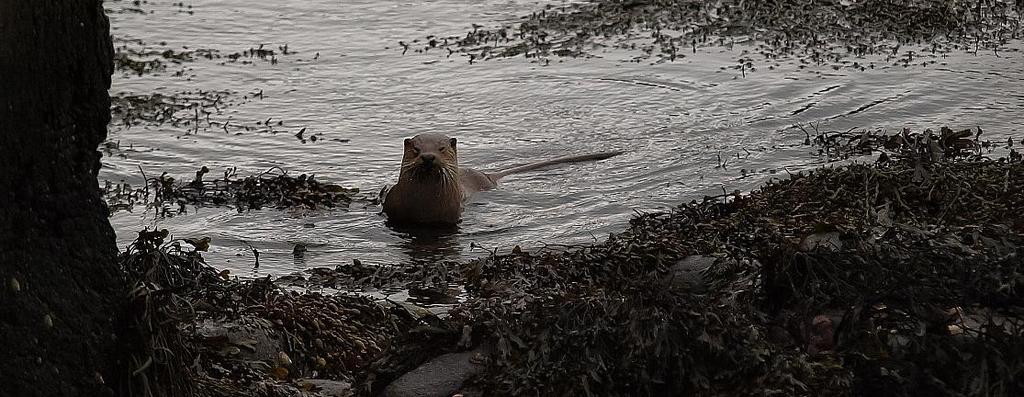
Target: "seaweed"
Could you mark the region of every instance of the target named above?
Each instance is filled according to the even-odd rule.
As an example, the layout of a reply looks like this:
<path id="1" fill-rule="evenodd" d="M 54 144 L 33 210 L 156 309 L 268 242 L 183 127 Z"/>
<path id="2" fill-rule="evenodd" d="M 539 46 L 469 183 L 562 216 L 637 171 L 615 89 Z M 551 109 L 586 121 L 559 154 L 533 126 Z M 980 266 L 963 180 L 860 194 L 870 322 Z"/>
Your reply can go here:
<path id="1" fill-rule="evenodd" d="M 218 271 L 206 264 L 200 253 L 208 248 L 210 239 L 171 239 L 168 230 L 141 231 L 138 238 L 118 258 L 128 282 L 131 318 L 135 320 L 131 328 L 145 347 L 146 357 L 130 357 L 134 390 L 127 390 L 125 395 L 250 395 L 255 392 L 270 396 L 286 395 L 303 388 L 300 378 L 346 380 L 366 368 L 394 337 L 417 324 L 364 297 L 286 291 L 267 278 L 241 280 L 231 277 L 229 271 Z"/>
<path id="2" fill-rule="evenodd" d="M 225 108 L 234 104 L 227 100 L 233 93 L 226 91 L 198 91 L 181 92 L 168 95 L 157 93 L 148 95 L 120 94 L 111 97 L 111 105 L 112 123 L 129 128 L 144 122 L 156 125 L 168 124 L 174 126 L 187 126 L 191 129 L 198 129 L 201 121 L 206 121 L 210 126 L 209 118 L 211 114 L 219 113 Z"/>
<path id="3" fill-rule="evenodd" d="M 158 216 L 171 216 L 187 212 L 187 205 L 204 206 L 232 206 L 240 212 L 271 207 L 281 209 L 294 207 L 315 208 L 345 208 L 357 198 L 358 189 L 342 187 L 336 184 L 322 183 L 312 175 L 302 174 L 295 177 L 277 166 L 259 174 L 238 178 L 236 168 L 225 169 L 222 177 L 213 179 L 205 178 L 211 170 L 205 166 L 196 171 L 194 178 L 189 182 L 180 181 L 165 173 L 151 178 L 142 173 L 147 182 L 139 188 L 126 183 L 115 184 L 108 181 L 100 189 L 110 208 L 130 210 L 136 205 L 145 205 L 146 209 L 155 208 Z"/>
<path id="4" fill-rule="evenodd" d="M 884 129 L 872 129 L 854 128 L 844 131 L 820 131 L 817 124 L 794 126 L 806 134 L 804 144 L 818 149 L 817 154 L 830 162 L 849 159 L 879 153 L 879 162 L 896 161 L 911 162 L 915 164 L 926 164 L 945 161 L 976 160 L 987 159 L 989 154 L 997 152 L 1006 155 L 1010 161 L 1018 161 L 1021 155 L 1013 149 L 1013 137 L 1007 139 L 1006 144 L 980 139 L 984 131 L 979 127 L 956 130 L 943 126 L 937 131 L 926 129 L 921 132 L 913 132 L 909 129 L 905 128 L 895 133 L 890 133 Z"/>
<path id="5" fill-rule="evenodd" d="M 561 5 L 548 5 L 515 23 L 493 28 L 475 24 L 465 36 L 433 36 L 399 43 L 405 54 L 414 43 L 424 47 L 414 49 L 420 53 L 446 48 L 448 56 L 457 53 L 470 61 L 519 56 L 549 62 L 551 57 L 598 57 L 608 46 L 640 53 L 630 60 L 638 62 L 648 59 L 658 62 L 675 61 L 697 52 L 699 47 L 748 45 L 732 68 L 744 72 L 756 70 L 754 56 L 772 64 L 785 59 L 797 59 L 804 65 L 831 65 L 837 69 L 847 67 L 863 70 L 874 65 L 857 60 L 867 55 L 877 55 L 894 64 L 906 66 L 932 63 L 921 57 L 955 51 L 990 51 L 997 53 L 1008 41 L 1021 36 L 1021 2 L 977 0 L 952 2 L 919 0 L 835 0 L 811 2 L 795 0 L 767 1 L 722 0 L 711 2 L 681 0 L 595 0 Z"/>
<path id="6" fill-rule="evenodd" d="M 159 396 L 166 395 L 191 395 L 194 391 L 189 364 L 194 357 L 194 352 L 186 342 L 178 324 L 194 321 L 195 313 L 190 302 L 182 297 L 182 293 L 206 285 L 217 284 L 218 278 L 216 273 L 204 263 L 193 247 L 190 251 L 184 241 L 172 241 L 164 244 L 170 234 L 165 230 L 140 232 L 137 241 L 118 256 L 118 262 L 126 279 L 129 318 L 133 321 L 128 326 L 134 333 L 135 343 L 144 346 L 145 357 L 132 355 L 126 359 L 132 371 L 128 390 L 122 392 L 126 395 Z"/>
<path id="7" fill-rule="evenodd" d="M 327 288 L 348 291 L 371 289 L 390 291 L 409 291 L 413 293 L 430 294 L 435 296 L 446 295 L 450 287 L 463 280 L 459 270 L 460 264 L 453 262 L 429 262 L 394 265 L 387 264 L 375 265 L 365 264 L 355 259 L 352 264 L 342 264 L 334 268 L 316 267 L 307 269 L 302 272 L 285 275 L 276 279 L 277 282 L 287 285 L 309 289 L 322 289 Z"/>

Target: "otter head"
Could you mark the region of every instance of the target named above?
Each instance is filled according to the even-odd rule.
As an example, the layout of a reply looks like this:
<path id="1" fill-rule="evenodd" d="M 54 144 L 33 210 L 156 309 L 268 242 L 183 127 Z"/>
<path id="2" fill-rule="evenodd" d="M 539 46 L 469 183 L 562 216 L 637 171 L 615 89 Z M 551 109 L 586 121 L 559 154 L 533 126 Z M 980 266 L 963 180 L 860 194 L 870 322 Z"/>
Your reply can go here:
<path id="1" fill-rule="evenodd" d="M 456 144 L 458 140 L 439 134 L 422 134 L 404 140 L 405 148 L 402 165 L 402 173 L 407 173 L 411 176 L 419 177 L 440 176 L 452 180 L 457 179 L 458 165 Z"/>

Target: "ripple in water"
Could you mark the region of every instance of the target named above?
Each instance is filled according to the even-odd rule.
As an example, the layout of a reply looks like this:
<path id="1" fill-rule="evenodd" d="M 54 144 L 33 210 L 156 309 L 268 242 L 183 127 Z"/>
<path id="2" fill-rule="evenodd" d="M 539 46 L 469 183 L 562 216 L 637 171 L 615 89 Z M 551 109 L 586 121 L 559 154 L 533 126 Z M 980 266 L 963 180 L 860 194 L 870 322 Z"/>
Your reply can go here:
<path id="1" fill-rule="evenodd" d="M 389 230 L 377 207 L 357 205 L 348 210 L 264 210 L 239 213 L 229 208 L 201 208 L 173 218 L 156 219 L 152 213 L 118 213 L 111 218 L 121 244 L 127 244 L 142 227 L 160 226 L 182 237 L 213 237 L 209 263 L 245 275 L 281 274 L 316 266 L 331 267 L 357 259 L 371 263 L 455 260 L 547 244 L 590 244 L 624 228 L 635 211 L 657 211 L 725 189 L 751 190 L 777 172 L 815 167 L 821 161 L 800 144 L 805 136 L 792 125 L 816 122 L 823 129 L 983 126 L 991 140 L 1021 133 L 1024 79 L 1019 41 L 996 55 L 955 54 L 918 67 L 880 65 L 872 69 L 799 68 L 794 62 L 744 75 L 728 67 L 743 48 L 699 48 L 699 53 L 675 62 L 653 65 L 621 62 L 631 54 L 610 52 L 589 60 L 559 59 L 544 67 L 520 58 L 470 64 L 440 52 L 402 55 L 397 41 L 432 34 L 461 34 L 475 21 L 511 22 L 537 8 L 538 2 L 415 1 L 411 2 L 222 0 L 195 5 L 191 14 L 176 6 L 151 5 L 147 13 L 111 13 L 112 33 L 116 38 L 141 41 L 153 49 L 214 49 L 222 57 L 167 64 L 166 70 L 141 76 L 118 72 L 111 93 L 164 94 L 198 90 L 230 92 L 238 104 L 211 111 L 211 128 L 151 124 L 125 128 L 112 124 L 109 138 L 128 148 L 104 157 L 100 180 L 142 182 L 138 169 L 187 177 L 204 165 L 215 171 L 239 166 L 241 176 L 277 166 L 373 193 L 397 178 L 403 139 L 425 131 L 458 136 L 463 166 L 494 169 L 571 154 L 625 149 L 626 154 L 599 163 L 570 165 L 506 178 L 498 190 L 480 194 L 469 204 L 457 233 Z M 261 46 L 276 52 L 272 59 L 227 56 Z M 303 143 L 293 135 L 303 128 L 320 139 Z M 309 247 L 302 259 L 291 256 L 294 243 Z M 253 270 L 252 247 L 260 251 L 260 269 Z M 719 155 L 729 162 L 719 169 Z"/>

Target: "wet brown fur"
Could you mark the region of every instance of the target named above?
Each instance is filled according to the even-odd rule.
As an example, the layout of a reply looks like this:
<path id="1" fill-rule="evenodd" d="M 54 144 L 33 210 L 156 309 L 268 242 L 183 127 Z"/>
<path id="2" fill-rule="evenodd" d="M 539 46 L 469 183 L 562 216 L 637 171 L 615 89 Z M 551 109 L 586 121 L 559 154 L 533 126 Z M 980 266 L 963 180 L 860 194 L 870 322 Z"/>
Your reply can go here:
<path id="1" fill-rule="evenodd" d="M 613 152 L 561 158 L 526 165 L 494 173 L 486 173 L 458 166 L 457 140 L 440 134 L 422 134 L 405 140 L 405 148 L 398 182 L 387 193 L 384 200 L 384 211 L 390 222 L 407 224 L 411 223 L 420 224 L 458 224 L 464 203 L 476 192 L 494 189 L 499 179 L 509 174 L 528 171 L 556 164 L 599 160 L 617 155 L 622 152 Z"/>

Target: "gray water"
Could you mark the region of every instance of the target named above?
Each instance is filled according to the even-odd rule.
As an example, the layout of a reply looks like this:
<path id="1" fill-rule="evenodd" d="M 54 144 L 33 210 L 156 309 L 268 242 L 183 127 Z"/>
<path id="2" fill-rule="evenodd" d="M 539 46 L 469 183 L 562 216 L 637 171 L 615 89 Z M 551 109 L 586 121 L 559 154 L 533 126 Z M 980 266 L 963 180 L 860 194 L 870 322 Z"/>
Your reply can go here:
<path id="1" fill-rule="evenodd" d="M 161 219 L 151 211 L 119 212 L 111 218 L 122 248 L 144 227 L 168 228 L 176 237 L 212 237 L 208 263 L 247 276 L 278 275 L 316 266 L 331 267 L 358 259 L 366 263 L 392 263 L 425 259 L 464 259 L 512 249 L 593 243 L 623 229 L 634 213 L 665 210 L 682 202 L 736 189 L 748 192 L 769 178 L 824 164 L 794 124 L 816 122 L 821 130 L 926 128 L 983 126 L 987 137 L 997 142 L 1024 130 L 1024 75 L 1020 42 L 997 55 L 960 53 L 923 59 L 932 64 L 905 68 L 874 58 L 875 69 L 798 68 L 796 62 L 783 62 L 776 68 L 744 73 L 730 68 L 745 47 L 706 47 L 677 62 L 656 64 L 624 62 L 636 54 L 612 51 L 591 59 L 555 59 L 547 66 L 520 58 L 473 63 L 441 51 L 402 55 L 398 41 L 430 35 L 463 35 L 473 23 L 508 24 L 550 2 L 526 1 L 221 0 L 187 3 L 151 2 L 140 5 L 145 14 L 127 12 L 110 14 L 113 37 L 142 40 L 151 49 L 210 48 L 226 54 L 264 45 L 271 50 L 287 43 L 290 54 L 246 64 L 202 59 L 168 67 L 164 72 L 142 76 L 116 72 L 111 92 L 141 94 L 224 89 L 245 100 L 210 118 L 255 127 L 270 116 L 274 132 L 258 128 L 236 136 L 214 128 L 159 126 L 110 127 L 110 141 L 119 141 L 122 149 L 104 157 L 100 179 L 142 184 L 140 166 L 150 174 L 165 172 L 187 179 L 203 165 L 217 173 L 234 166 L 243 177 L 275 166 L 374 194 L 397 178 L 403 139 L 425 131 L 459 137 L 461 165 L 491 170 L 559 156 L 617 149 L 627 154 L 596 163 L 575 165 L 508 177 L 497 190 L 478 195 L 468 206 L 457 234 L 436 236 L 410 235 L 387 228 L 377 206 L 356 203 L 349 209 L 235 211 L 230 208 L 190 208 L 187 214 Z M 302 128 L 324 139 L 303 143 L 292 135 Z M 309 246 L 304 258 L 293 258 L 292 249 L 298 243 Z M 251 247 L 260 251 L 260 268 L 254 269 Z M 116 11 L 130 5 L 117 1 L 107 6 Z M 725 168 L 719 167 L 718 155 L 730 160 Z"/>

